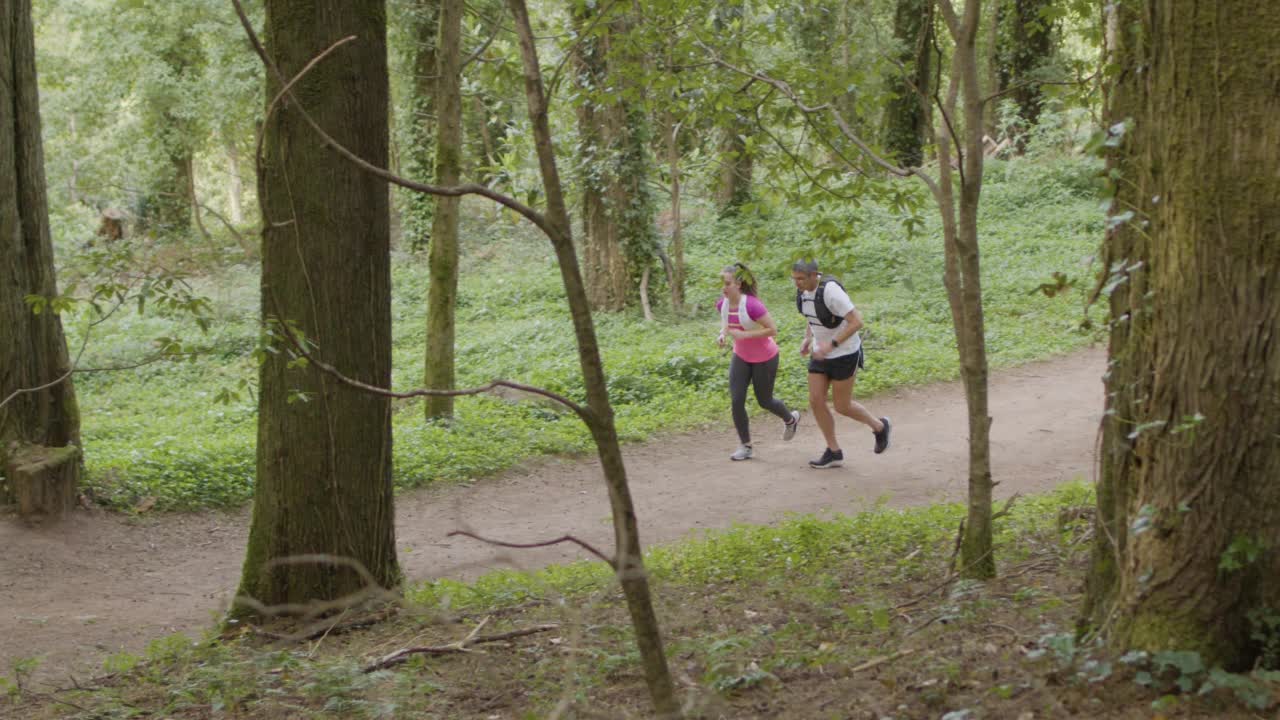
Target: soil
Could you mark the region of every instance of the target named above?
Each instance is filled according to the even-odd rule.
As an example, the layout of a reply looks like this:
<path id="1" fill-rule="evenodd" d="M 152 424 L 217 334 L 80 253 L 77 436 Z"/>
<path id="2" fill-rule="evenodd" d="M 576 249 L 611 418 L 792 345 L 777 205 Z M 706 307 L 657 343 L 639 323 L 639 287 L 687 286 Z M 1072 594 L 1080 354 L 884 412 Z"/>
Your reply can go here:
<path id="1" fill-rule="evenodd" d="M 10 661 L 33 656 L 41 661 L 34 680 L 60 686 L 101 672 L 103 658 L 118 652 L 142 653 L 149 640 L 174 632 L 202 633 L 226 610 L 239 576 L 250 517 L 244 511 L 122 516 L 98 510 L 80 510 L 61 522 L 31 528 L 8 516 L 0 519 L 0 675 L 8 675 Z M 732 463 L 727 456 L 738 444 L 726 411 L 724 423 L 706 431 L 663 437 L 624 450 L 644 542 L 669 543 L 689 535 L 738 523 L 771 523 L 791 513 L 849 513 L 882 501 L 894 507 L 963 500 L 966 485 L 967 425 L 963 389 L 959 383 L 942 383 L 883 394 L 864 400 L 871 412 L 893 419 L 892 448 L 874 456 L 870 430 L 842 417 L 836 426 L 845 451 L 845 468 L 817 471 L 806 464 L 823 449 L 822 435 L 806 413 L 796 440 L 783 444 L 781 423 L 769 416 L 753 418 L 755 458 Z M 569 533 L 605 550 L 611 546 L 610 516 L 598 461 L 576 458 L 543 461 L 472 485 L 450 485 L 402 494 L 397 499 L 397 530 L 402 568 L 410 581 L 439 577 L 470 579 L 494 567 L 530 568 L 587 556 L 570 544 L 525 551 L 501 551 L 468 538 L 446 538 L 456 528 L 510 542 L 536 542 Z M 1104 351 L 1093 349 L 991 375 L 992 452 L 997 498 L 1048 490 L 1071 478 L 1092 478 L 1098 426 L 1103 407 Z"/>

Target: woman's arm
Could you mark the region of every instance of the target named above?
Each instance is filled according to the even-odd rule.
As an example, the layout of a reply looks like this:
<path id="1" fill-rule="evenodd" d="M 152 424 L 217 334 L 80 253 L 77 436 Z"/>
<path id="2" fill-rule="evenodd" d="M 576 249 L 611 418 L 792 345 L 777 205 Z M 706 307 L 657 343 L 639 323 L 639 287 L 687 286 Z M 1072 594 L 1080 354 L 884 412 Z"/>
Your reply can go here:
<path id="1" fill-rule="evenodd" d="M 777 332 L 776 326 L 770 314 L 768 312 L 753 321 L 762 326 L 754 330 L 733 330 L 729 331 L 732 337 L 739 340 L 744 339 L 770 337 L 776 336 Z"/>

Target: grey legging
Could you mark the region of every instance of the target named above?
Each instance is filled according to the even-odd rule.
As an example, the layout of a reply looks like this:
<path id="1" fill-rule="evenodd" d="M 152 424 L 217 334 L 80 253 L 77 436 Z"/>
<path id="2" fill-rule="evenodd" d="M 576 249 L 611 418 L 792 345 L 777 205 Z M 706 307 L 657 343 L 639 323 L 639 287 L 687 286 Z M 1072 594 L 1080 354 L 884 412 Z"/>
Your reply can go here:
<path id="1" fill-rule="evenodd" d="M 748 385 L 753 386 L 756 399 L 760 406 L 768 410 L 785 421 L 791 421 L 791 415 L 784 403 L 773 396 L 773 390 L 780 357 L 776 354 L 770 360 L 758 363 L 749 363 L 733 353 L 729 374 L 729 384 L 731 395 L 733 420 L 742 444 L 750 444 L 749 420 L 745 405 Z"/>

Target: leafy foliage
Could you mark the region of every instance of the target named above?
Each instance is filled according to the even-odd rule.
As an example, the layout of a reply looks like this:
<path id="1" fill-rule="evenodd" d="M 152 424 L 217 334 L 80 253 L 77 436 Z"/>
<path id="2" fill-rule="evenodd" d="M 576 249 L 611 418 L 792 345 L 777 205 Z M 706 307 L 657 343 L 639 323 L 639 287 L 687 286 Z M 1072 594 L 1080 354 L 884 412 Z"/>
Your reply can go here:
<path id="1" fill-rule="evenodd" d="M 932 221 L 911 237 L 902 230 L 902 214 L 868 202 L 860 208 L 834 203 L 800 211 L 763 205 L 725 220 L 705 214 L 688 228 L 692 318 L 678 319 L 665 314 L 652 324 L 631 313 L 599 315 L 598 330 L 620 431 L 624 440 L 637 441 L 661 432 L 694 427 L 724 416 L 726 362 L 713 343 L 717 271 L 729 260 L 745 259 L 762 280 L 762 298 L 778 322 L 784 361 L 777 392 L 790 402 L 801 403 L 807 390 L 792 358 L 803 329 L 787 274 L 792 258 L 816 251 L 826 268 L 842 278 L 867 320 L 868 371 L 860 379 L 860 393 L 956 377 L 957 370 L 949 312 L 941 282 L 941 258 Z M 183 347 L 202 354 L 181 364 L 150 364 L 130 371 L 79 377 L 89 483 L 99 500 L 124 508 L 152 496 L 163 509 L 234 506 L 250 496 L 254 471 L 254 354 L 263 352 L 257 325 L 256 270 L 237 265 L 186 281 L 193 295 L 210 299 L 204 334 L 189 314 L 142 314 L 128 306 L 95 330 L 83 365 L 124 365 L 146 356 L 155 338 L 180 338 Z M 1104 220 L 1089 196 L 1086 161 L 1062 160 L 1048 166 L 1022 162 L 999 167 L 987 189 L 992 199 L 983 218 L 992 365 L 1008 365 L 1079 347 L 1093 336 L 1080 330 L 1083 292 L 1075 287 L 1052 298 L 1028 295 L 1050 268 L 1073 275 L 1087 273 L 1092 240 Z M 464 223 L 457 354 L 460 386 L 478 385 L 498 377 L 539 385 L 581 401 L 584 396 L 557 271 L 549 248 L 523 228 L 473 215 Z M 461 400 L 453 423 L 427 422 L 410 402 L 396 405 L 394 477 L 401 488 L 476 478 L 540 455 L 587 452 L 591 441 L 576 417 L 551 404 L 507 396 Z M 427 277 L 420 257 L 397 254 L 393 269 L 394 388 L 416 388 L 420 370 Z M 827 223 L 850 230 L 838 243 L 815 242 L 813 228 Z M 72 346 L 78 345 L 80 324 L 72 321 Z"/>

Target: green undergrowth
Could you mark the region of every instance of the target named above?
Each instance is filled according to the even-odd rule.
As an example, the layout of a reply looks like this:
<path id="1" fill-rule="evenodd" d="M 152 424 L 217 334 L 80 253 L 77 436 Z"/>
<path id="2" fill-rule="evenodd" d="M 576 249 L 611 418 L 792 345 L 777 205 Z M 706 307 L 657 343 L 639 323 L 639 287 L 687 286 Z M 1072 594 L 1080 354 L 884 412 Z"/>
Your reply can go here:
<path id="1" fill-rule="evenodd" d="M 648 551 L 646 559 L 669 664 L 687 717 L 696 718 L 1128 718 L 1251 718 L 1275 708 L 1280 681 L 1273 673 L 1235 675 L 1204 667 L 1187 653 L 1129 654 L 1116 658 L 1072 638 L 1091 543 L 1092 486 L 1076 481 L 1047 494 L 1022 498 L 994 525 L 999 577 L 981 582 L 956 577 L 951 550 L 963 507 L 954 504 L 900 510 L 879 506 L 846 516 L 790 518 L 772 527 L 739 526 Z M 0 707 L 30 718 L 544 718 L 639 718 L 651 715 L 626 606 L 606 565 L 582 562 L 530 572 L 496 572 L 469 584 L 436 581 L 411 588 L 394 618 L 345 633 L 309 627 L 317 637 L 300 643 L 271 642 L 252 632 L 193 642 L 182 634 L 153 641 L 144 655 L 116 654 L 105 663 L 109 676 L 85 687 L 49 693 L 20 690 L 35 661 L 18 658 L 0 689 Z M 375 660 L 405 647 L 444 648 L 390 668 L 365 673 Z M 467 637 L 481 641 L 461 653 L 447 648 Z M 498 642 L 484 642 L 491 634 L 526 633 Z"/>
<path id="2" fill-rule="evenodd" d="M 784 351 L 777 392 L 789 405 L 804 406 L 805 374 L 796 350 L 803 332 L 788 274 L 793 258 L 814 253 L 845 283 L 866 318 L 867 369 L 858 380 L 862 394 L 958 376 L 950 313 L 941 282 L 942 256 L 937 219 L 926 207 L 923 227 L 908 237 L 900 215 L 868 203 L 792 208 L 761 202 L 752 213 L 723 220 L 695 205 L 686 232 L 691 317 L 672 317 L 661 281 L 651 291 L 657 322 L 645 322 L 638 310 L 595 316 L 621 438 L 634 442 L 728 420 L 725 380 L 728 357 L 714 345 L 719 267 L 738 259 L 749 261 L 762 281 L 762 296 L 778 322 Z M 194 288 L 212 299 L 212 328 L 202 333 L 188 320 L 125 308 L 93 330 L 82 366 L 128 365 L 150 355 L 156 337 L 175 337 L 203 354 L 188 362 L 151 364 L 131 370 L 77 375 L 89 488 L 98 501 L 124 510 L 151 496 L 157 508 L 176 510 L 236 506 L 251 497 L 254 473 L 256 371 L 250 356 L 257 342 L 258 269 L 232 264 L 192 279 Z M 990 363 L 997 368 L 1072 351 L 1095 337 L 1080 328 L 1093 255 L 1105 220 L 1092 191 L 1093 162 L 1064 157 L 1053 161 L 990 162 L 981 232 Z M 476 212 L 464 224 L 462 278 L 458 301 L 457 372 L 460 386 L 502 378 L 539 385 L 581 401 L 584 395 L 570 319 L 550 245 L 523 226 Z M 393 477 L 401 489 L 442 481 L 468 481 L 541 456 L 589 452 L 591 439 L 575 417 L 551 403 L 509 396 L 460 398 L 454 422 L 427 422 L 419 402 L 396 403 Z M 402 390 L 417 387 L 423 362 L 427 281 L 425 258 L 397 252 L 393 260 L 394 386 Z M 1058 271 L 1076 283 L 1052 298 L 1034 291 Z M 83 321 L 67 317 L 73 349 L 83 336 Z"/>

